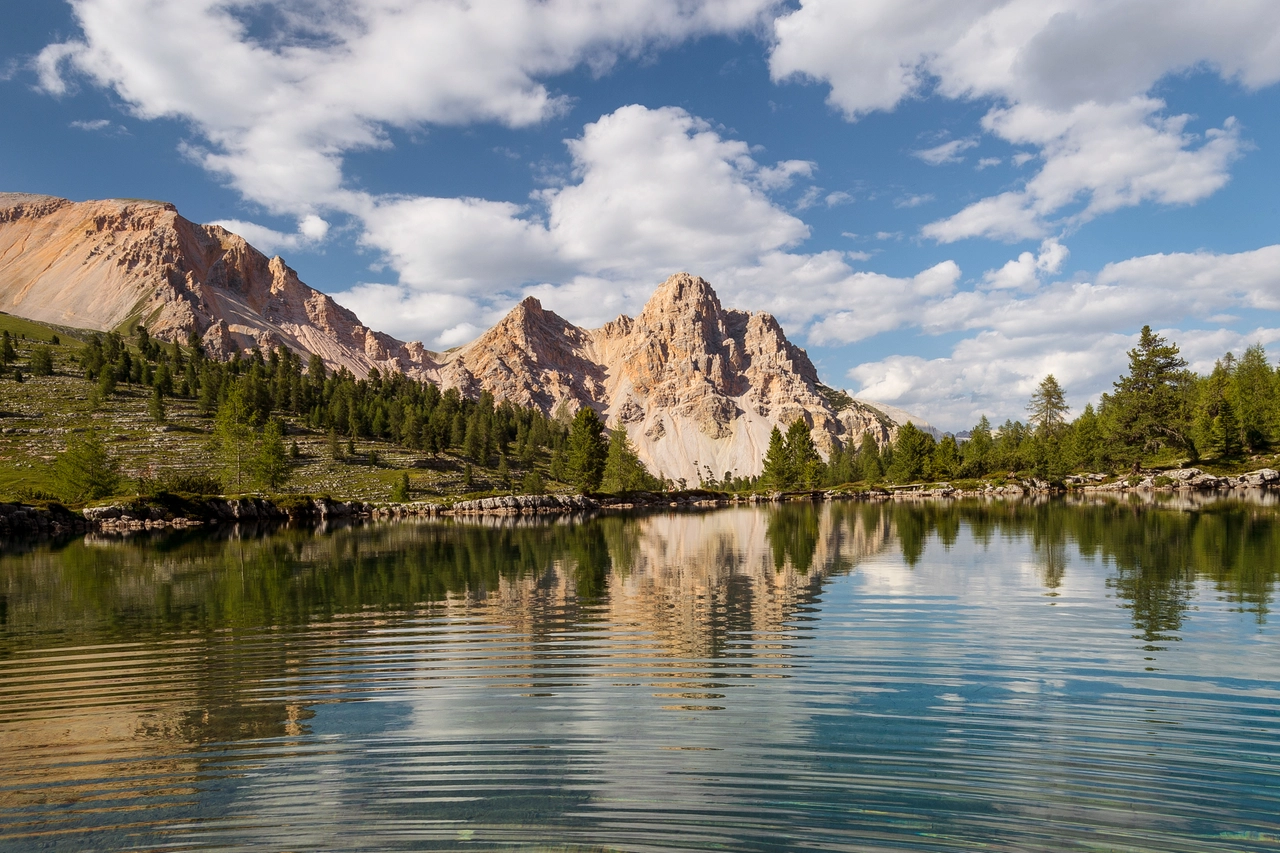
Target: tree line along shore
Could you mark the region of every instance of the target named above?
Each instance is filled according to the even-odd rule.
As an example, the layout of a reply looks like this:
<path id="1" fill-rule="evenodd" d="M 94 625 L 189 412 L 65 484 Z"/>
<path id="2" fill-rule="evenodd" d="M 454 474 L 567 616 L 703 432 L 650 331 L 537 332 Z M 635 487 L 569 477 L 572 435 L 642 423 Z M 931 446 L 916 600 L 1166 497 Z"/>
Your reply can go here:
<path id="1" fill-rule="evenodd" d="M 0 499 L 80 505 L 115 498 L 163 495 L 303 494 L 378 501 L 452 501 L 515 494 L 660 492 L 696 488 L 743 494 L 796 489 L 854 489 L 917 483 L 1002 481 L 1012 475 L 1061 484 L 1077 471 L 1123 476 L 1143 468 L 1197 464 L 1226 474 L 1245 469 L 1270 451 L 1280 418 L 1280 379 L 1260 345 L 1223 357 L 1205 377 L 1190 372 L 1176 345 L 1145 328 L 1113 390 L 1069 421 L 1066 394 L 1052 374 L 1043 378 L 1028 404 L 1026 422 L 1010 419 L 995 429 L 984 416 L 962 441 L 948 434 L 940 440 L 908 423 L 882 448 L 868 434 L 822 459 L 803 420 L 773 431 L 760 476 L 705 473 L 698 484 L 661 479 L 645 469 L 623 429 L 608 430 L 591 408 L 552 413 L 496 401 L 487 391 L 474 399 L 390 372 L 360 378 L 284 349 L 238 353 L 226 362 L 208 358 L 194 335 L 184 345 L 152 339 L 142 325 L 129 336 L 53 328 L 2 315 L 0 330 L 0 432 Z"/>

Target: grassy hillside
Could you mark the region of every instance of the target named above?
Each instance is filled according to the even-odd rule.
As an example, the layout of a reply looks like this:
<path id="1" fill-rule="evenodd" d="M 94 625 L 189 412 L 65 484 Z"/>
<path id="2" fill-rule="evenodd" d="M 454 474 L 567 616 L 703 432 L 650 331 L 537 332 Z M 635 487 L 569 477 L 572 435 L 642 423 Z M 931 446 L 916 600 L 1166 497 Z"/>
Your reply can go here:
<path id="1" fill-rule="evenodd" d="M 165 423 L 155 423 L 148 415 L 150 388 L 121 384 L 112 396 L 95 405 L 94 384 L 87 381 L 77 359 L 82 343 L 91 332 L 46 326 L 0 313 L 0 330 L 13 336 L 18 359 L 0 374 L 0 500 L 57 498 L 53 475 L 53 462 L 65 447 L 68 434 L 96 429 L 131 482 L 121 488 L 128 492 L 139 477 L 155 478 L 174 472 L 226 476 L 216 462 L 211 443 L 212 419 L 198 415 L 195 400 L 167 397 Z M 350 454 L 346 439 L 341 441 L 342 460 L 334 460 L 328 434 L 309 429 L 298 418 L 286 418 L 286 442 L 296 442 L 300 455 L 291 461 L 290 481 L 278 491 L 283 494 L 327 494 L 336 498 L 386 501 L 403 471 L 409 474 L 411 500 L 429 500 L 500 489 L 497 470 L 473 466 L 472 485 L 464 485 L 465 460 L 452 453 L 426 454 L 381 441 L 359 440 Z M 30 359 L 33 346 L 49 343 L 56 337 L 61 343 L 53 347 L 55 376 L 31 377 Z M 550 481 L 545 451 L 532 463 L 543 475 L 548 491 L 570 491 L 567 485 Z M 20 371 L 25 381 L 15 381 Z"/>

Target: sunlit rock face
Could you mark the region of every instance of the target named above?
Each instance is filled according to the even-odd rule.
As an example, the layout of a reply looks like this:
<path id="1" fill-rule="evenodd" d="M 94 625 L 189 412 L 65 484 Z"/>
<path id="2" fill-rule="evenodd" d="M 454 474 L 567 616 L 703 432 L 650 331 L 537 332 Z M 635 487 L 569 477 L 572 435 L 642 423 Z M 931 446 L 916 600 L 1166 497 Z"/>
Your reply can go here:
<path id="1" fill-rule="evenodd" d="M 398 370 L 424 378 L 433 377 L 436 365 L 422 345 L 408 345 L 364 326 L 352 312 L 302 282 L 280 257 L 268 258 L 238 236 L 216 225 L 198 225 L 182 217 L 172 205 L 155 201 L 109 200 L 74 203 L 64 199 L 28 194 L 0 194 L 0 310 L 41 322 L 104 331 L 118 329 L 128 333 L 141 322 L 156 339 L 186 341 L 192 331 L 200 336 L 210 354 L 226 357 L 236 349 L 286 347 L 321 356 L 331 370 L 343 366 L 362 378 L 373 368 Z"/>
<path id="2" fill-rule="evenodd" d="M 621 316 L 597 329 L 579 329 L 529 297 L 475 341 L 447 353 L 430 352 L 419 342 L 406 343 L 366 327 L 355 314 L 302 282 L 280 257 L 268 258 L 240 237 L 218 226 L 192 224 L 167 203 L 135 200 L 72 201 L 40 195 L 0 194 L 0 310 L 48 324 L 131 333 L 141 323 L 158 339 L 185 342 L 193 331 L 213 356 L 228 357 L 237 350 L 285 346 L 299 353 L 320 355 L 330 370 L 345 368 L 361 379 L 373 369 L 396 371 L 474 396 L 482 392 L 566 418 L 583 405 L 597 409 L 611 426 L 623 425 L 651 472 L 694 485 L 704 479 L 759 474 L 772 428 L 803 419 L 823 456 L 871 434 L 881 446 L 893 439 L 906 414 L 856 400 L 824 387 L 804 350 L 792 344 L 771 314 L 726 309 L 706 280 L 680 272 L 661 284 L 636 318 Z"/>
<path id="3" fill-rule="evenodd" d="M 825 389 L 805 351 L 791 343 L 773 316 L 724 308 L 710 285 L 699 277 L 680 272 L 661 284 L 637 317 L 621 316 L 597 329 L 579 329 L 528 297 L 478 340 L 442 356 L 441 381 L 471 392 L 490 390 L 496 397 L 566 415 L 585 405 L 597 409 L 611 426 L 623 426 L 650 470 L 694 483 L 724 475 L 758 475 L 772 429 L 803 419 L 824 456 L 870 432 L 881 445 L 893 439 L 901 422 L 871 406 Z"/>

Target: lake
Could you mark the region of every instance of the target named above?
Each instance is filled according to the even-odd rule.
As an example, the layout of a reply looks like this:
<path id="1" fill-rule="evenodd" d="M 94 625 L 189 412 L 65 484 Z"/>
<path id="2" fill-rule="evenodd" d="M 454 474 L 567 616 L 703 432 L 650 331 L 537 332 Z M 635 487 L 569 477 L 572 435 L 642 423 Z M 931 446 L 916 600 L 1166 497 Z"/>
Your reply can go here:
<path id="1" fill-rule="evenodd" d="M 1280 851 L 1280 641 L 1272 608 L 1280 578 L 1280 512 L 1270 497 L 1250 499 L 799 504 L 586 519 L 405 522 L 316 530 L 244 529 L 6 546 L 0 560 L 0 850 L 477 850 Z"/>

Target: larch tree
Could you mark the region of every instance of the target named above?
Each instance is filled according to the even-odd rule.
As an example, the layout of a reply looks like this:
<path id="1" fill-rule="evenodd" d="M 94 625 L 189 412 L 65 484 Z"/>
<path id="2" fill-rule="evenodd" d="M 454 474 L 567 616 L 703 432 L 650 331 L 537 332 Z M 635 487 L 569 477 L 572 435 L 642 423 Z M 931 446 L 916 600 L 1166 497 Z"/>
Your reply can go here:
<path id="1" fill-rule="evenodd" d="M 1032 395 L 1026 408 L 1029 415 L 1029 421 L 1044 435 L 1056 433 L 1065 425 L 1068 408 L 1065 399 L 1065 393 L 1053 374 L 1047 374 Z"/>

